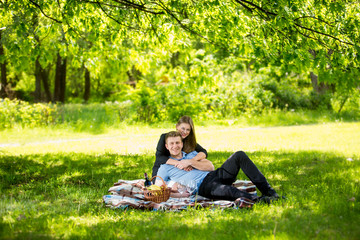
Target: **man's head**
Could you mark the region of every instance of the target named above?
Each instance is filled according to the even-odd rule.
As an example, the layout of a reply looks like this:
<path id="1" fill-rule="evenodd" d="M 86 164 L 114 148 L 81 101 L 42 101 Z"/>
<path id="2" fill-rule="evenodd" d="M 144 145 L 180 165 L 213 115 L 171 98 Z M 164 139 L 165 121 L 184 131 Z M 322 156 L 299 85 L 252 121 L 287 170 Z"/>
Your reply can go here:
<path id="1" fill-rule="evenodd" d="M 182 157 L 182 151 L 183 145 L 182 138 L 180 133 L 176 131 L 172 131 L 168 133 L 167 133 L 165 137 L 165 145 L 166 147 L 169 151 L 171 156 L 176 158 L 181 157 Z"/>

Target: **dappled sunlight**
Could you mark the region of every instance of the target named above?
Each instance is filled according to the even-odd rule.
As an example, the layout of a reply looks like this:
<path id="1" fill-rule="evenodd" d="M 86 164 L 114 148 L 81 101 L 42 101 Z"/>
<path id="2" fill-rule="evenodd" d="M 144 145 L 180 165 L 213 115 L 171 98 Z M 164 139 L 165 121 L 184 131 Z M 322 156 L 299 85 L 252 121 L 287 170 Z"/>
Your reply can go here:
<path id="1" fill-rule="evenodd" d="M 87 216 L 71 216 L 64 220 L 67 222 L 71 222 L 75 225 L 77 225 L 92 226 L 102 222 L 104 220 L 100 218 L 101 217 L 91 215 Z"/>
<path id="2" fill-rule="evenodd" d="M 75 171 L 69 174 L 65 174 L 61 176 L 59 176 L 58 180 L 62 182 L 63 183 L 67 183 L 71 181 L 71 179 L 76 178 L 78 178 L 85 175 L 85 174 L 78 171 Z"/>
<path id="3" fill-rule="evenodd" d="M 170 238 L 177 234 L 183 234 L 199 238 L 205 234 L 210 234 L 215 238 L 237 238 L 241 236 L 254 236 L 258 239 L 279 238 L 292 238 L 287 235 L 288 231 L 295 234 L 299 240 L 304 237 L 325 238 L 331 233 L 334 238 L 344 236 L 354 237 L 357 230 L 353 224 L 359 221 L 359 179 L 360 163 L 357 153 L 348 160 L 348 154 L 335 151 L 331 147 L 326 150 L 287 150 L 263 149 L 246 152 L 280 195 L 285 195 L 288 200 L 282 200 L 270 205 L 263 204 L 255 205 L 252 209 L 224 210 L 192 209 L 175 213 L 142 211 L 127 209 L 109 209 L 104 207 L 101 197 L 108 194 L 108 190 L 118 179 L 142 179 L 144 171 L 150 173 L 154 158 L 154 153 L 138 154 L 125 154 L 113 152 L 63 152 L 40 154 L 0 155 L 1 179 L 6 184 L 1 186 L 2 193 L 11 197 L 2 197 L 1 203 L 2 209 L 1 216 L 5 230 L 28 228 L 22 233 L 31 233 L 42 232 L 47 236 L 63 238 L 98 238 L 109 229 L 123 229 L 119 231 L 110 231 L 110 238 L 133 238 L 137 239 Z M 209 151 L 209 158 L 217 168 L 233 153 L 230 149 L 221 151 Z M 237 179 L 248 179 L 241 171 Z M 21 232 L 13 232 L 17 236 L 21 236 Z"/>
<path id="4" fill-rule="evenodd" d="M 267 175 L 267 178 L 277 181 L 285 181 L 289 180 L 289 176 L 287 176 L 284 174 L 278 174 L 280 173 L 272 174 L 271 173 Z"/>

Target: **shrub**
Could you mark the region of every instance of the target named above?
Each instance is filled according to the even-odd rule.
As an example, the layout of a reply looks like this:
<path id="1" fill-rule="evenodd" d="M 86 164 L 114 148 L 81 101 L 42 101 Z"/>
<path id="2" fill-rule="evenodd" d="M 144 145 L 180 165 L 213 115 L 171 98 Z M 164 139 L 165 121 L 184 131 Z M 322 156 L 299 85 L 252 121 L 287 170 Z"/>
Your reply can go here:
<path id="1" fill-rule="evenodd" d="M 57 111 L 57 106 L 52 104 L 44 104 L 38 103 L 34 104 L 30 104 L 27 102 L 15 99 L 15 100 L 6 99 L 0 99 L 0 129 L 10 128 L 17 124 L 23 127 L 33 127 L 42 126 L 46 125 L 53 124 L 55 120 L 55 114 Z"/>

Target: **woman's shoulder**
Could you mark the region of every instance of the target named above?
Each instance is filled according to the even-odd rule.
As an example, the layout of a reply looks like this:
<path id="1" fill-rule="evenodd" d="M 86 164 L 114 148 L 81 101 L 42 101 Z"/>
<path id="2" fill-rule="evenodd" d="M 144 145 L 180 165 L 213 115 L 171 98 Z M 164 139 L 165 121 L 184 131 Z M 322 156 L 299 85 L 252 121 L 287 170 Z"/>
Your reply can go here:
<path id="1" fill-rule="evenodd" d="M 160 144 L 160 142 L 165 143 L 165 139 L 166 133 L 162 133 L 160 136 L 159 141 Z"/>

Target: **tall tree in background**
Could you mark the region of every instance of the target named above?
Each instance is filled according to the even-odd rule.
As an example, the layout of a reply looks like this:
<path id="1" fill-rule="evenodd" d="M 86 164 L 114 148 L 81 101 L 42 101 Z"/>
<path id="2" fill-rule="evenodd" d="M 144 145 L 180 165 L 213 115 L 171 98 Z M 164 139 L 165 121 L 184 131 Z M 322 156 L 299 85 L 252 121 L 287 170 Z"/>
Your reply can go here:
<path id="1" fill-rule="evenodd" d="M 90 71 L 85 67 L 84 66 L 85 71 L 84 78 L 85 81 L 84 94 L 83 98 L 86 103 L 89 100 L 90 96 L 91 83 L 90 78 Z"/>
<path id="2" fill-rule="evenodd" d="M 66 75 L 67 61 L 66 56 L 64 59 L 58 52 L 57 57 L 55 74 L 54 93 L 54 101 L 56 102 L 60 102 L 64 103 L 65 101 L 66 81 Z"/>
<path id="3" fill-rule="evenodd" d="M 7 97 L 6 89 L 8 84 L 7 81 L 7 63 L 4 48 L 2 42 L 2 29 L 0 29 L 0 66 L 1 72 L 0 70 L 1 78 L 1 84 L 0 93 L 0 97 L 3 98 Z"/>

